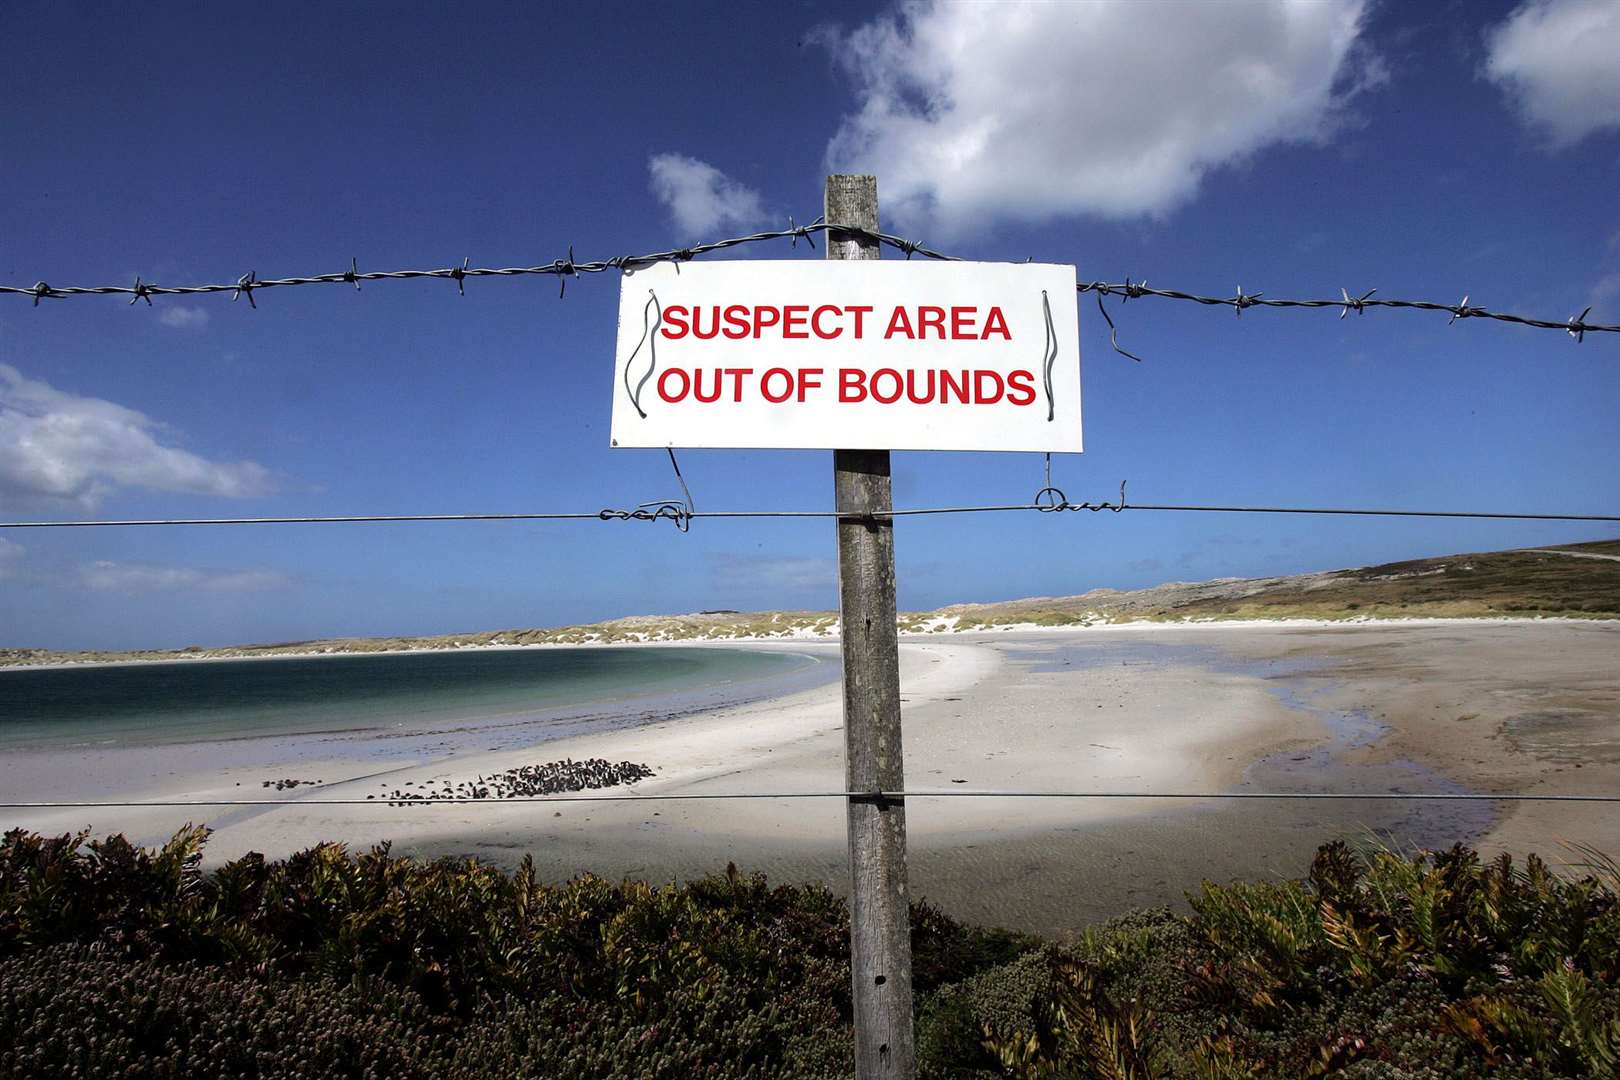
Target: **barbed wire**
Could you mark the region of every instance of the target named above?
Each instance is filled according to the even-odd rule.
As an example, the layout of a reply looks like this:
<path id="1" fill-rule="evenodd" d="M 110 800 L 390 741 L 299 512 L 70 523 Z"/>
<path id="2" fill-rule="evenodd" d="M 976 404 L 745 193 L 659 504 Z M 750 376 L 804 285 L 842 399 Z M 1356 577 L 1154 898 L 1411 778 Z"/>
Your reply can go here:
<path id="1" fill-rule="evenodd" d="M 1069 502 L 1059 489 L 1047 487 L 1039 495 L 1062 499 L 1056 502 L 902 508 L 868 513 L 827 510 L 748 510 L 692 511 L 674 500 L 643 504 L 634 509 L 608 509 L 592 512 L 298 516 L 269 517 L 0 521 L 0 529 L 333 524 L 370 524 L 544 521 L 668 521 L 770 519 L 837 519 L 845 521 L 868 521 L 940 515 L 1023 512 L 1109 512 L 1144 511 L 1238 514 L 1312 515 L 1531 521 L 1620 522 L 1620 515 L 1491 511 L 1463 511 L 1363 508 L 1155 504 L 1116 502 Z"/>
<path id="2" fill-rule="evenodd" d="M 994 790 L 933 789 L 929 790 L 674 793 L 541 795 L 504 798 L 446 797 L 407 799 L 401 797 L 362 799 L 350 798 L 37 801 L 0 802 L 0 809 L 166 808 L 229 806 L 285 806 L 350 805 L 390 808 L 461 805 L 495 806 L 534 803 L 571 803 L 838 799 L 901 802 L 909 798 L 1012 798 L 1183 800 L 1239 799 L 1244 800 L 1412 801 L 1574 803 L 1620 803 L 1620 794 L 1429 793 L 1423 792 L 1190 792 Z"/>
<path id="3" fill-rule="evenodd" d="M 256 309 L 255 291 L 293 286 L 351 284 L 358 290 L 362 282 L 421 279 L 452 280 L 464 296 L 466 280 L 489 277 L 550 276 L 560 279 L 559 297 L 565 295 L 567 279 L 611 270 L 630 271 L 665 262 L 678 263 L 739 246 L 788 239 L 796 246 L 801 238 L 813 247 L 815 234 L 830 235 L 833 240 L 856 240 L 935 260 L 961 261 L 904 237 L 820 220 L 799 226 L 790 218 L 788 227 L 650 253 L 584 261 L 577 260 L 571 245 L 566 257 L 533 266 L 472 267 L 467 257 L 458 265 L 424 270 L 362 271 L 353 257 L 349 269 L 333 273 L 262 279 L 252 270 L 232 282 L 166 287 L 137 278 L 132 286 L 53 286 L 41 279 L 29 287 L 0 285 L 0 294 L 31 297 L 36 308 L 41 300 L 90 295 L 120 295 L 152 305 L 152 297 L 231 293 L 233 300 L 244 298 Z M 1419 310 L 1450 314 L 1450 324 L 1462 319 L 1485 319 L 1540 329 L 1563 330 L 1580 343 L 1586 333 L 1620 333 L 1620 325 L 1586 322 L 1592 306 L 1564 320 L 1555 320 L 1495 311 L 1471 303 L 1469 294 L 1456 304 L 1376 297 L 1377 288 L 1355 292 L 1343 288 L 1339 299 L 1289 299 L 1245 292 L 1240 285 L 1232 296 L 1201 295 L 1180 290 L 1154 287 L 1127 277 L 1121 282 L 1096 281 L 1077 283 L 1077 292 L 1095 294 L 1115 350 L 1131 359 L 1141 360 L 1119 346 L 1115 324 L 1101 300 L 1106 296 L 1121 296 L 1125 301 L 1149 296 L 1233 309 L 1236 315 L 1251 307 L 1337 309 L 1341 317 L 1377 308 Z"/>
<path id="4" fill-rule="evenodd" d="M 421 279 L 441 279 L 454 281 L 461 295 L 465 295 L 465 280 L 488 277 L 551 276 L 563 279 L 559 296 L 565 295 L 567 278 L 613 270 L 632 271 L 660 263 L 690 261 L 702 255 L 748 244 L 787 239 L 795 244 L 802 238 L 814 248 L 814 234 L 831 234 L 834 240 L 855 239 L 930 258 L 948 261 L 952 258 L 895 235 L 818 220 L 806 225 L 795 225 L 790 217 L 790 227 L 639 255 L 622 255 L 606 259 L 578 261 L 571 245 L 567 257 L 536 265 L 495 268 L 472 267 L 468 258 L 458 266 L 422 270 L 360 271 L 354 258 L 349 269 L 335 273 L 260 279 L 252 270 L 233 282 L 182 286 L 160 286 L 137 278 L 132 286 L 74 286 L 54 287 L 42 280 L 30 287 L 0 286 L 0 294 L 31 296 L 36 307 L 42 299 L 57 299 L 86 295 L 130 295 L 130 305 L 144 299 L 150 305 L 154 296 L 231 293 L 233 301 L 244 297 L 256 309 L 255 291 L 301 285 L 352 284 L 358 289 L 361 282 Z"/>

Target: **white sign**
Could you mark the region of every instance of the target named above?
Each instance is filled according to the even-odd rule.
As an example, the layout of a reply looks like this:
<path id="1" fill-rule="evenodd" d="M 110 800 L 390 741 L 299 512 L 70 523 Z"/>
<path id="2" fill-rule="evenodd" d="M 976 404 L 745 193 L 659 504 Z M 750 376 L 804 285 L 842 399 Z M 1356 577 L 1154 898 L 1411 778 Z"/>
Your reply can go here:
<path id="1" fill-rule="evenodd" d="M 660 264 L 623 275 L 611 428 L 612 445 L 619 447 L 902 449 L 1075 452 L 1082 450 L 1080 379 L 1074 266 L 1046 264 L 827 260 Z"/>

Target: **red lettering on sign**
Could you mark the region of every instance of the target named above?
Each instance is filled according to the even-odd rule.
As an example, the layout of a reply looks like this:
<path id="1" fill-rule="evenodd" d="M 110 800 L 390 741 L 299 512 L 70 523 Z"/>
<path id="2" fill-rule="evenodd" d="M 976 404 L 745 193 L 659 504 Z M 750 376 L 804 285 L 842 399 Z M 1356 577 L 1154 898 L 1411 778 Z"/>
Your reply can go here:
<path id="1" fill-rule="evenodd" d="M 919 306 L 918 311 L 917 334 L 918 340 L 926 340 L 930 328 L 938 331 L 938 336 L 942 341 L 947 337 L 944 326 L 945 312 L 943 308 L 928 306 Z"/>
<path id="2" fill-rule="evenodd" d="M 1004 314 L 999 306 L 992 306 L 986 320 L 986 324 L 980 339 L 986 340 L 993 334 L 998 334 L 1005 340 L 1011 340 L 1011 336 L 1007 326 Z"/>
<path id="3" fill-rule="evenodd" d="M 668 340 L 678 340 L 689 336 L 702 340 L 724 339 L 763 339 L 767 330 L 777 329 L 783 340 L 838 339 L 848 329 L 853 339 L 864 339 L 865 317 L 875 309 L 870 305 L 818 305 L 800 304 L 751 306 L 738 304 L 693 306 L 673 304 L 663 307 L 660 333 Z M 1011 334 L 1002 308 L 991 306 L 981 326 L 977 306 L 918 306 L 913 310 L 902 305 L 894 307 L 884 329 L 884 339 L 903 338 L 913 340 L 984 340 L 995 337 L 1011 341 Z"/>
<path id="4" fill-rule="evenodd" d="M 684 370 L 677 368 L 671 368 L 665 370 L 660 376 L 657 383 L 657 390 L 660 398 L 669 403 L 677 403 L 686 397 L 690 388 L 690 378 Z M 667 385 L 673 377 L 680 377 L 680 388 L 678 393 L 671 393 Z"/>
<path id="5" fill-rule="evenodd" d="M 694 337 L 699 339 L 706 340 L 715 338 L 719 332 L 719 309 L 717 305 L 709 308 L 713 316 L 713 320 L 706 333 L 702 326 L 702 319 L 703 307 L 694 307 L 691 312 L 691 330 Z"/>
<path id="6" fill-rule="evenodd" d="M 732 401 L 739 403 L 742 399 L 742 377 L 753 373 L 753 368 L 726 368 L 723 373 L 733 377 Z"/>
<path id="7" fill-rule="evenodd" d="M 933 401 L 935 392 L 936 374 L 935 369 L 927 369 L 926 374 L 926 387 L 920 396 L 917 390 L 917 377 L 919 373 L 915 371 L 906 371 L 906 393 L 909 400 L 916 404 L 927 404 Z"/>
<path id="8" fill-rule="evenodd" d="M 670 305 L 663 308 L 661 314 L 662 327 L 661 332 L 668 339 L 675 340 L 684 337 L 687 332 L 686 319 L 686 308 L 682 305 Z"/>
<path id="9" fill-rule="evenodd" d="M 812 368 L 810 369 L 800 369 L 798 373 L 798 382 L 797 401 L 803 403 L 806 399 L 806 392 L 811 389 L 820 388 L 822 384 L 819 377 L 825 372 L 823 368 Z"/>
<path id="10" fill-rule="evenodd" d="M 843 327 L 835 326 L 829 331 L 823 329 L 821 321 L 824 314 L 830 313 L 834 315 L 838 314 L 840 310 L 836 305 L 822 305 L 816 309 L 812 317 L 812 329 L 818 338 L 827 339 L 833 339 L 839 337 L 843 331 Z"/>
<path id="11" fill-rule="evenodd" d="M 804 339 L 809 336 L 805 326 L 809 309 L 807 305 L 787 305 L 783 310 L 782 335 L 784 339 Z"/>
<path id="12" fill-rule="evenodd" d="M 977 308 L 953 306 L 950 310 L 950 335 L 953 339 L 976 338 L 975 325 L 977 314 Z"/>
<path id="13" fill-rule="evenodd" d="M 956 372 L 941 370 L 940 375 L 940 399 L 942 403 L 948 403 L 950 398 L 955 396 L 959 404 L 969 404 L 970 373 L 966 371 L 961 371 L 959 381 Z"/>
<path id="14" fill-rule="evenodd" d="M 1000 400 L 1004 393 L 1004 386 L 1002 378 L 998 372 L 991 370 L 975 370 L 974 375 L 974 404 L 993 404 Z M 992 381 L 994 389 L 993 396 L 984 389 L 986 378 Z"/>
<path id="15" fill-rule="evenodd" d="M 883 368 L 872 373 L 869 383 L 870 394 L 874 401 L 884 404 L 891 404 L 898 400 L 903 392 L 904 386 L 901 375 L 897 370 L 890 368 Z M 893 385 L 892 391 L 887 391 L 880 387 L 880 381 L 886 379 L 892 381 Z"/>
<path id="16" fill-rule="evenodd" d="M 843 368 L 839 373 L 839 403 L 859 402 L 865 400 L 867 393 L 865 384 L 866 374 L 862 369 Z"/>
<path id="17" fill-rule="evenodd" d="M 721 392 L 722 372 L 715 368 L 712 392 L 705 394 L 703 387 L 703 371 L 699 369 L 693 373 L 693 381 L 692 396 L 697 402 L 712 403 L 719 399 Z"/>
<path id="18" fill-rule="evenodd" d="M 1007 399 L 1010 404 L 1021 406 L 1031 405 L 1036 399 L 1036 394 L 1033 383 L 1034 374 L 1025 370 L 1016 370 L 1009 373 L 1007 377 Z"/>
<path id="19" fill-rule="evenodd" d="M 854 305 L 844 309 L 854 315 L 854 338 L 863 339 L 863 319 L 865 314 L 871 313 L 874 308 L 870 305 Z"/>
<path id="20" fill-rule="evenodd" d="M 774 403 L 782 402 L 792 395 L 794 384 L 793 374 L 783 368 L 773 368 L 767 370 L 763 375 L 760 383 L 761 393 L 767 401 Z M 774 376 L 780 376 L 785 382 L 785 386 L 779 394 L 773 392 L 771 388 L 771 381 Z"/>

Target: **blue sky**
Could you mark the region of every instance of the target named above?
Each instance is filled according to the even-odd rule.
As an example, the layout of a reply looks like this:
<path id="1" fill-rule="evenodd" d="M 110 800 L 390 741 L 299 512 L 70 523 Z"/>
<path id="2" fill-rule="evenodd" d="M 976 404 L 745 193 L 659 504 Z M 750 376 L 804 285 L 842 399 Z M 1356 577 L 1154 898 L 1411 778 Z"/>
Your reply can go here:
<path id="1" fill-rule="evenodd" d="M 1210 292 L 1329 297 L 1343 287 L 1564 318 L 1592 304 L 1594 320 L 1620 321 L 1620 14 L 1611 3 L 942 6 L 788 5 L 303 6 L 9 11 L 0 53 L 1 284 L 191 283 L 342 270 L 531 263 L 644 251 L 816 217 L 828 168 L 877 171 L 885 226 L 967 258 L 1076 262 L 1080 275 Z M 674 493 L 663 454 L 607 447 L 618 282 L 609 274 L 571 283 L 563 300 L 551 279 L 389 283 L 267 292 L 255 310 L 221 295 L 130 306 L 117 298 L 0 299 L 0 518 L 596 510 Z M 1110 307 L 1139 365 L 1113 354 L 1093 301 L 1080 304 L 1087 453 L 1053 465 L 1071 499 L 1104 499 L 1126 478 L 1135 500 L 1613 513 L 1620 504 L 1620 342 L 1417 313 L 1229 312 L 1148 299 Z M 699 522 L 684 536 L 666 524 L 591 523 L 0 532 L 0 646 L 119 647 L 486 629 L 718 607 L 832 607 L 836 601 L 831 523 Z M 896 533 L 902 607 L 1328 568 L 1415 556 L 1606 537 L 1603 526 L 1133 514 L 942 518 L 903 522 Z M 681 461 L 700 509 L 831 507 L 830 453 L 689 451 Z M 1041 483 L 1036 455 L 904 453 L 894 460 L 897 505 L 1023 501 Z M 782 243 L 747 258 L 819 257 Z"/>

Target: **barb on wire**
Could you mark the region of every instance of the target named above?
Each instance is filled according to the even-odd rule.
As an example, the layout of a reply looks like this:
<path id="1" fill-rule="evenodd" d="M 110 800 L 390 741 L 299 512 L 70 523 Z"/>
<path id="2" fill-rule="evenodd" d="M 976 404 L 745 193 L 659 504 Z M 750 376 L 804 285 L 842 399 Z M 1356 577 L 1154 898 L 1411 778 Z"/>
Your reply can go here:
<path id="1" fill-rule="evenodd" d="M 1343 307 L 1338 317 L 1342 320 L 1353 310 L 1359 315 L 1364 314 L 1367 300 L 1377 292 L 1377 288 L 1371 289 L 1358 297 L 1352 298 L 1349 294 L 1347 289 L 1341 288 L 1341 294 L 1343 298 Z"/>
<path id="2" fill-rule="evenodd" d="M 1259 302 L 1263 294 L 1258 293 L 1251 295 L 1245 295 L 1241 285 L 1239 285 L 1235 296 L 1231 302 L 1234 308 L 1235 314 L 1240 317 L 1245 307 L 1253 306 Z"/>
<path id="3" fill-rule="evenodd" d="M 1583 310 L 1579 316 L 1571 316 L 1567 323 L 1567 332 L 1579 343 L 1584 342 L 1584 334 L 1589 327 L 1583 322 L 1593 308 L 1589 306 Z"/>
<path id="4" fill-rule="evenodd" d="M 578 277 L 578 271 L 576 264 L 573 245 L 570 243 L 566 260 L 557 260 L 553 262 L 554 273 L 558 276 L 560 285 L 559 294 L 559 300 L 565 297 L 566 286 L 568 277 Z"/>
<path id="5" fill-rule="evenodd" d="M 673 448 L 666 447 L 671 465 L 682 492 L 682 500 L 670 499 L 641 503 L 634 510 L 602 509 L 597 516 L 600 520 L 672 521 L 680 532 L 689 532 L 693 518 L 698 516 L 689 488 L 682 474 Z"/>
<path id="6" fill-rule="evenodd" d="M 803 238 L 813 251 L 816 247 L 811 231 L 823 222 L 823 218 L 819 215 L 811 225 L 806 227 L 798 227 L 790 214 L 788 218 L 789 226 L 788 232 L 792 235 L 791 246 L 796 249 L 798 239 Z"/>

